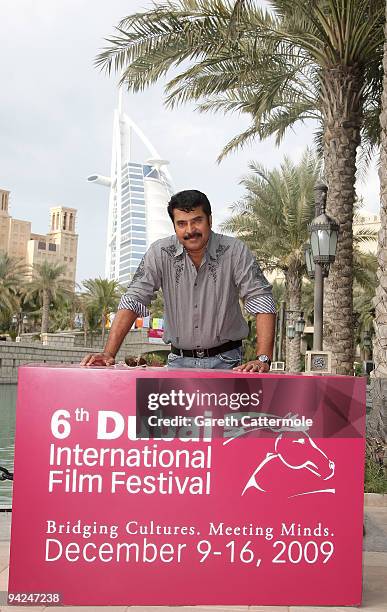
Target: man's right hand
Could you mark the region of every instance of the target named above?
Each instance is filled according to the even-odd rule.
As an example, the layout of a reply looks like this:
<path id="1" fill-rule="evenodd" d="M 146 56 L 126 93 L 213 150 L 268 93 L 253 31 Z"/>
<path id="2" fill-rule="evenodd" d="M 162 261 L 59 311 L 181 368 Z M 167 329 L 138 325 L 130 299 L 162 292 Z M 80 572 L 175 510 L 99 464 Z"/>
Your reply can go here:
<path id="1" fill-rule="evenodd" d="M 115 358 L 109 353 L 104 352 L 102 353 L 94 353 L 96 354 L 91 353 L 86 355 L 80 363 L 81 366 L 92 366 L 90 365 L 99 366 L 111 366 L 115 364 Z"/>
<path id="2" fill-rule="evenodd" d="M 79 365 L 86 366 L 112 366 L 115 362 L 115 356 L 118 352 L 123 340 L 131 328 L 137 316 L 137 314 L 133 311 L 125 309 L 122 309 L 117 311 L 109 333 L 108 341 L 105 346 L 103 352 L 94 354 L 92 353 L 85 356 Z"/>

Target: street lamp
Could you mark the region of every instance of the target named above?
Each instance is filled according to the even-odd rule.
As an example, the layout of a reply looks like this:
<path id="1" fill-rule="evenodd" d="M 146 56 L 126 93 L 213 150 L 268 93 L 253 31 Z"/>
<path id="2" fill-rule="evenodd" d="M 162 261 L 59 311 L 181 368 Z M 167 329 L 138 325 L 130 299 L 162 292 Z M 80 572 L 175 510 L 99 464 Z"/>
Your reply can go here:
<path id="1" fill-rule="evenodd" d="M 311 257 L 315 266 L 314 275 L 315 284 L 314 289 L 314 323 L 313 350 L 321 351 L 323 338 L 323 307 L 324 277 L 328 276 L 330 263 L 334 263 L 336 252 L 339 228 L 338 224 L 326 214 L 325 210 L 326 206 L 327 187 L 323 182 L 319 181 L 315 187 L 315 212 L 316 216 L 309 226 Z M 310 269 L 313 270 L 311 263 L 309 262 Z M 306 263 L 308 267 L 308 259 Z"/>
<path id="2" fill-rule="evenodd" d="M 289 321 L 286 328 L 286 332 L 287 338 L 291 340 L 297 336 L 303 334 L 305 326 L 305 321 L 303 317 L 303 312 L 296 311 L 290 310 L 286 312 Z M 295 317 L 298 313 L 298 317 L 296 320 Z"/>
<path id="3" fill-rule="evenodd" d="M 13 315 L 12 320 L 12 324 L 15 326 L 18 337 L 20 334 L 24 333 L 24 328 L 27 324 L 28 322 L 28 318 L 26 314 L 24 314 L 24 316 L 22 311 L 18 312 L 18 313 Z"/>
<path id="4" fill-rule="evenodd" d="M 303 248 L 304 252 L 304 257 L 306 265 L 308 277 L 311 279 L 315 279 L 315 264 L 313 259 L 311 247 L 310 243 L 305 243 Z"/>
<path id="5" fill-rule="evenodd" d="M 316 264 L 315 264 L 312 252 L 311 244 L 308 242 L 303 245 L 305 263 L 306 265 L 308 277 L 312 280 L 316 279 L 315 278 L 315 274 Z M 329 263 L 323 263 L 322 266 L 323 277 L 326 278 L 329 272 Z"/>
<path id="6" fill-rule="evenodd" d="M 287 336 L 290 340 L 294 339 L 296 333 L 295 326 L 293 323 L 289 323 L 291 324 L 288 324 L 286 332 Z"/>
<path id="7" fill-rule="evenodd" d="M 363 346 L 368 350 L 371 346 L 372 345 L 371 336 L 370 332 L 367 330 L 363 332 Z"/>
<path id="8" fill-rule="evenodd" d="M 305 320 L 303 317 L 303 312 L 301 312 L 299 317 L 295 322 L 295 332 L 301 335 L 302 334 L 303 334 L 305 327 Z"/>
<path id="9" fill-rule="evenodd" d="M 322 213 L 313 220 L 309 226 L 310 236 L 310 243 L 313 260 L 315 264 L 329 264 L 334 263 L 336 252 L 339 228 L 338 224 L 325 213 L 326 191 L 325 192 L 325 196 L 322 200 Z"/>

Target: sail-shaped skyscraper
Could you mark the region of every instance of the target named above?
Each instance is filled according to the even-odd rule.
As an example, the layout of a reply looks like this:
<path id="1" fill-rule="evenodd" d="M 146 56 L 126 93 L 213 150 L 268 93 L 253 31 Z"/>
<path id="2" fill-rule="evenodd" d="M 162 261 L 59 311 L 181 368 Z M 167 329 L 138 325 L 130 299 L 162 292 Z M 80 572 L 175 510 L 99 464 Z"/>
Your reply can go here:
<path id="1" fill-rule="evenodd" d="M 146 250 L 151 243 L 172 233 L 171 223 L 167 213 L 167 204 L 173 192 L 173 187 L 171 177 L 166 167 L 169 162 L 161 157 L 144 133 L 122 109 L 122 92 L 120 88 L 118 108 L 114 112 L 111 171 L 109 177 L 95 174 L 88 177 L 88 181 L 110 187 L 105 275 L 109 279 L 114 279 L 126 285 L 136 270 Z M 132 135 L 137 136 L 147 150 L 150 156 L 143 164 L 132 159 Z"/>

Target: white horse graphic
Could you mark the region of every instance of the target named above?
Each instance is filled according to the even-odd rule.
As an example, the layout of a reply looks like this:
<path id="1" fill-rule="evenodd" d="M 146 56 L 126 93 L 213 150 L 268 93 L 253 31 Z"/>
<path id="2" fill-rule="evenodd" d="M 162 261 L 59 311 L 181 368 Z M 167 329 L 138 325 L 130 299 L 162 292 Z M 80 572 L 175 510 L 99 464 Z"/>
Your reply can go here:
<path id="1" fill-rule="evenodd" d="M 276 472 L 276 480 L 280 469 L 281 477 L 281 484 L 284 485 L 284 481 L 291 473 L 299 475 L 300 486 L 305 480 L 305 474 L 312 474 L 321 484 L 314 489 L 296 493 L 288 496 L 292 497 L 320 493 L 335 493 L 335 488 L 322 488 L 322 483 L 331 479 L 335 473 L 335 464 L 316 444 L 306 432 L 293 432 L 279 433 L 275 441 L 274 452 L 269 452 L 256 468 L 248 480 L 243 490 L 242 495 L 252 488 L 264 493 L 272 492 L 274 483 L 273 479 Z"/>

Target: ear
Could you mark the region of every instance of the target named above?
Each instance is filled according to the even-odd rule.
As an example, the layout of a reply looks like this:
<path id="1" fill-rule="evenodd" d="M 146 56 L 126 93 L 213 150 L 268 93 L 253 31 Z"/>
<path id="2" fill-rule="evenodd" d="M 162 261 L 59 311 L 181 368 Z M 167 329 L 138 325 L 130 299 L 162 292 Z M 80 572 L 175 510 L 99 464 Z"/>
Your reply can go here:
<path id="1" fill-rule="evenodd" d="M 211 229 L 212 227 L 212 215 L 210 215 L 209 218 L 209 225 Z"/>

